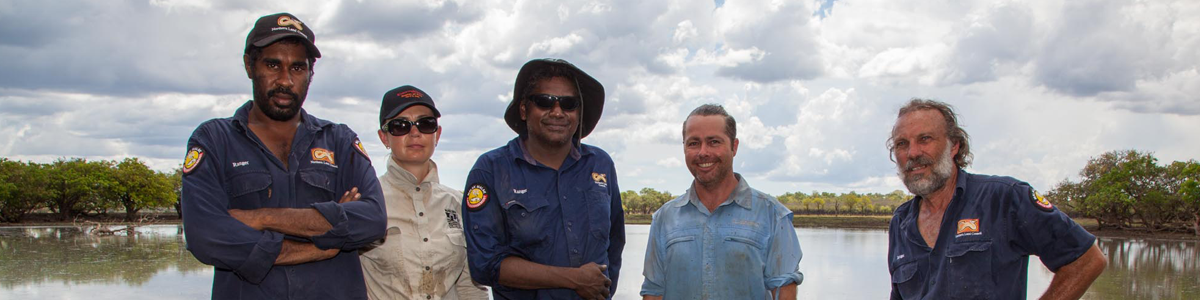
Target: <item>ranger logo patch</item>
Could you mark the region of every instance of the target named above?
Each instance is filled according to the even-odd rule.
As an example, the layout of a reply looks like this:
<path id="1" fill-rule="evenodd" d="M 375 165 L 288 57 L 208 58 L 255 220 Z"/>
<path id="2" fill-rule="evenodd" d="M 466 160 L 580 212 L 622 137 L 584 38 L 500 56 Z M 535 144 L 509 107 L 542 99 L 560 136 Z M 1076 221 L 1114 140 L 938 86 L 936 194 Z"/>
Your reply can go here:
<path id="1" fill-rule="evenodd" d="M 602 173 L 593 172 L 592 174 L 592 178 L 595 183 L 599 186 L 607 188 L 607 183 L 606 174 Z"/>
<path id="2" fill-rule="evenodd" d="M 184 174 L 190 174 L 199 164 L 204 155 L 204 149 L 197 146 L 190 149 L 186 155 L 183 165 L 183 170 L 182 170 Z"/>
<path id="3" fill-rule="evenodd" d="M 476 211 L 480 209 L 486 204 L 489 199 L 489 192 L 485 185 L 481 183 L 477 183 L 470 186 L 467 192 L 466 203 L 467 208 L 473 211 Z"/>
<path id="4" fill-rule="evenodd" d="M 1053 210 L 1053 205 L 1035 190 L 1031 188 L 1031 197 L 1033 201 L 1041 210 L 1049 212 Z"/>
<path id="5" fill-rule="evenodd" d="M 958 221 L 956 237 L 966 235 L 978 235 L 980 232 L 979 223 L 979 219 L 963 219 Z"/>

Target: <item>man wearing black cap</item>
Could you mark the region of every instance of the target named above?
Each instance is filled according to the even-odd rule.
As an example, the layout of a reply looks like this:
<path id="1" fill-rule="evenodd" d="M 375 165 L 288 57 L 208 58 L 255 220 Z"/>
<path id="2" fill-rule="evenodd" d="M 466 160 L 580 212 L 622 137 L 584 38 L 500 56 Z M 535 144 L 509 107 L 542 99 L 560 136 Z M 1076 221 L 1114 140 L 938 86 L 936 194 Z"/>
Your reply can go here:
<path id="1" fill-rule="evenodd" d="M 260 18 L 248 35 L 244 57 L 245 70 L 253 85 L 253 98 L 236 111 L 233 117 L 209 120 L 198 127 L 188 141 L 188 152 L 183 165 L 182 213 L 188 248 L 199 261 L 214 266 L 213 299 L 367 299 L 357 249 L 382 237 L 386 222 L 380 186 L 367 155 L 355 133 L 345 125 L 332 123 L 307 114 L 302 108 L 313 73 L 313 66 L 320 53 L 313 42 L 315 37 L 310 27 L 291 14 L 281 13 Z"/>
<path id="2" fill-rule="evenodd" d="M 470 273 L 476 281 L 492 287 L 495 299 L 606 299 L 615 291 L 621 264 L 621 254 L 625 241 L 623 211 L 613 161 L 604 150 L 579 142 L 595 128 L 603 109 L 604 89 L 598 81 L 566 61 L 555 59 L 540 59 L 528 62 L 519 71 L 513 93 L 514 97 L 505 114 L 506 123 L 519 135 L 506 145 L 481 155 L 468 175 L 463 207 Z"/>

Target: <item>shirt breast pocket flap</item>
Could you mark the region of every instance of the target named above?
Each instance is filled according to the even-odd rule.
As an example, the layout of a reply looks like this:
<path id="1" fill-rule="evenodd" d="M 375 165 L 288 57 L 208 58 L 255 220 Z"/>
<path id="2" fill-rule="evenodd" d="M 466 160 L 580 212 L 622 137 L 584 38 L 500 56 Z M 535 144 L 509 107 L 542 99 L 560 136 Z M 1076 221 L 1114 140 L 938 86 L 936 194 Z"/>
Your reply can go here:
<path id="1" fill-rule="evenodd" d="M 256 192 L 264 192 L 261 199 L 265 199 L 269 196 L 265 192 L 271 185 L 271 176 L 265 172 L 248 172 L 232 176 L 227 186 L 229 187 L 228 193 L 230 197 L 234 199 L 243 198 L 243 197 Z"/>
<path id="2" fill-rule="evenodd" d="M 988 251 L 992 245 L 990 241 L 974 241 L 970 242 L 952 243 L 947 251 L 946 256 L 950 258 L 955 258 L 963 256 L 973 252 L 980 253 Z"/>
<path id="3" fill-rule="evenodd" d="M 765 246 L 760 242 L 753 239 L 740 236 L 727 236 L 724 240 L 728 242 L 734 242 L 739 243 L 746 244 L 760 250 L 764 249 Z"/>
<path id="4" fill-rule="evenodd" d="M 666 242 L 665 246 L 666 248 L 670 248 L 675 245 L 680 243 L 693 241 L 696 239 L 695 236 L 681 236 L 683 237 L 678 237 L 670 239 Z"/>
<path id="5" fill-rule="evenodd" d="M 448 238 L 451 244 L 460 248 L 465 248 L 466 244 L 464 235 L 463 231 L 454 229 L 449 229 L 447 233 Z"/>
<path id="6" fill-rule="evenodd" d="M 893 272 L 891 277 L 892 283 L 897 284 L 901 284 L 910 281 L 914 276 L 917 272 L 919 264 L 915 263 L 911 259 L 910 261 L 900 262 L 904 264 L 898 266 Z"/>
<path id="7" fill-rule="evenodd" d="M 332 175 L 328 172 L 312 170 L 301 170 L 300 175 L 301 179 L 309 186 L 315 187 L 328 193 L 334 193 Z"/>

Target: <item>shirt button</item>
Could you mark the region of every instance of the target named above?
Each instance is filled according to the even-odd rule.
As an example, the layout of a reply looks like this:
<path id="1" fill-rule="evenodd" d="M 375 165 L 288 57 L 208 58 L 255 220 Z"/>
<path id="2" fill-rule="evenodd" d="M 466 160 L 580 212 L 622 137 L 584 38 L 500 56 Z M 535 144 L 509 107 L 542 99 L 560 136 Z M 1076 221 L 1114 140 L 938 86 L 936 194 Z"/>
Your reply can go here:
<path id="1" fill-rule="evenodd" d="M 424 238 L 423 240 L 424 242 L 428 242 L 428 238 Z"/>
<path id="2" fill-rule="evenodd" d="M 431 299 L 431 295 L 427 295 L 426 298 L 427 299 Z"/>
<path id="3" fill-rule="evenodd" d="M 569 220 L 567 224 L 569 227 L 573 225 L 573 222 L 570 221 Z"/>
<path id="4" fill-rule="evenodd" d="M 418 216 L 422 216 L 425 214 L 423 212 L 419 212 L 418 215 Z"/>
<path id="5" fill-rule="evenodd" d="M 419 192 L 420 190 L 421 192 L 421 188 L 420 187 L 416 187 L 415 190 Z"/>
<path id="6" fill-rule="evenodd" d="M 572 249 L 572 253 L 578 254 L 580 252 L 576 249 Z"/>
<path id="7" fill-rule="evenodd" d="M 425 270 L 431 270 L 431 268 L 429 266 L 425 266 Z"/>

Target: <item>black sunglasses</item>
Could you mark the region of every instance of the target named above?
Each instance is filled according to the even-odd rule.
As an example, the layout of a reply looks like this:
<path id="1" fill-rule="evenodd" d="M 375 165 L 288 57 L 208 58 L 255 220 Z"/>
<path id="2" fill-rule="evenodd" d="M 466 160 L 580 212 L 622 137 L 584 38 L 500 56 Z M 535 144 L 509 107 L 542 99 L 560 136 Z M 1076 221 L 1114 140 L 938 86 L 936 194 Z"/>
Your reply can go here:
<path id="1" fill-rule="evenodd" d="M 431 117 L 426 117 L 416 120 L 415 122 L 404 119 L 393 119 L 388 121 L 380 128 L 393 136 L 403 136 L 409 133 L 414 126 L 420 132 L 426 134 L 432 134 L 436 132 L 438 128 L 437 118 Z"/>
<path id="2" fill-rule="evenodd" d="M 558 96 L 543 94 L 534 94 L 526 97 L 540 108 L 549 110 L 553 108 L 554 103 L 558 103 L 559 107 L 564 111 L 574 111 L 579 107 L 580 103 L 579 98 L 574 96 Z"/>

